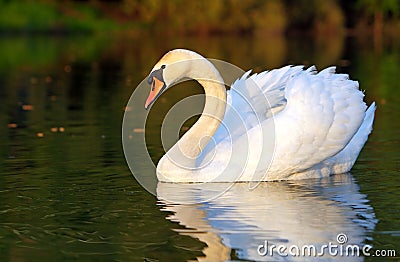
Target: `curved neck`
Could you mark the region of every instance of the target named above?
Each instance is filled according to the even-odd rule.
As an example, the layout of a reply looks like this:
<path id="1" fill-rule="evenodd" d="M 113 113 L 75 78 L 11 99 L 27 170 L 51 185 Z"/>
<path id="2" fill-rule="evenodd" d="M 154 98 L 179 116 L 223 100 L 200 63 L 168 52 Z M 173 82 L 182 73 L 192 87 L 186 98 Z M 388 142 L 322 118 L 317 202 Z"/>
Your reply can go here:
<path id="1" fill-rule="evenodd" d="M 195 167 L 195 162 L 198 157 L 207 144 L 208 144 L 221 123 L 225 113 L 226 103 L 226 90 L 223 79 L 217 69 L 207 60 L 205 58 L 198 60 L 189 68 L 193 69 L 187 72 L 186 76 L 195 80 L 204 88 L 205 94 L 205 104 L 202 114 L 198 120 L 181 138 L 168 152 L 169 154 L 173 153 L 179 156 L 178 164 L 190 168 Z"/>

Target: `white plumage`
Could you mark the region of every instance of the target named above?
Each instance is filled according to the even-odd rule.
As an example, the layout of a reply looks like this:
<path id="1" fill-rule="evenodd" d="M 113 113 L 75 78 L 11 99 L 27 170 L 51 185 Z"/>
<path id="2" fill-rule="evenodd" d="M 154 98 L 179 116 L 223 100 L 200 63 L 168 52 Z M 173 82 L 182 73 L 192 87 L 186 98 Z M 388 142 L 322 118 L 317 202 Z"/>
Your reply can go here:
<path id="1" fill-rule="evenodd" d="M 189 170 L 178 166 L 166 156 L 161 159 L 157 168 L 158 177 L 161 181 L 176 182 L 199 182 L 212 181 L 216 182 L 239 181 L 263 181 L 312 178 L 347 172 L 351 169 L 371 131 L 376 106 L 374 102 L 368 109 L 363 100 L 364 95 L 359 89 L 358 81 L 349 80 L 348 74 L 336 74 L 334 66 L 317 72 L 314 66 L 303 71 L 303 66 L 287 66 L 282 68 L 251 75 L 248 71 L 232 85 L 231 89 L 227 91 L 227 105 L 222 124 L 212 136 L 212 143 L 208 143 L 196 161 L 197 168 Z M 159 63 L 168 63 L 162 59 Z"/>

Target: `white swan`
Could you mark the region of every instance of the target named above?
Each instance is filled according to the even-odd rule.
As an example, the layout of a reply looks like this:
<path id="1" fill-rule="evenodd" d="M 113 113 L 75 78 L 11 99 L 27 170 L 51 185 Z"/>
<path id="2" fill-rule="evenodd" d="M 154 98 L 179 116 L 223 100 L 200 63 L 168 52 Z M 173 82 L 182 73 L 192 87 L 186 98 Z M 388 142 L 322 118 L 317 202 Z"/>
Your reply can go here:
<path id="1" fill-rule="evenodd" d="M 335 68 L 331 67 L 317 73 L 315 66 L 303 71 L 303 66 L 287 66 L 282 68 L 251 75 L 249 71 L 232 85 L 231 89 L 227 91 L 220 73 L 211 62 L 195 52 L 177 48 L 165 54 L 152 70 L 148 79 L 151 89 L 145 105 L 146 110 L 168 88 L 184 78 L 194 79 L 204 87 L 206 97 L 203 113 L 199 119 L 161 159 L 157 166 L 157 177 L 162 182 L 209 182 L 264 181 L 313 178 L 348 172 L 352 167 L 371 131 L 376 106 L 374 102 L 368 109 L 363 100 L 364 94 L 358 89 L 358 82 L 350 80 L 346 74 L 335 74 Z"/>

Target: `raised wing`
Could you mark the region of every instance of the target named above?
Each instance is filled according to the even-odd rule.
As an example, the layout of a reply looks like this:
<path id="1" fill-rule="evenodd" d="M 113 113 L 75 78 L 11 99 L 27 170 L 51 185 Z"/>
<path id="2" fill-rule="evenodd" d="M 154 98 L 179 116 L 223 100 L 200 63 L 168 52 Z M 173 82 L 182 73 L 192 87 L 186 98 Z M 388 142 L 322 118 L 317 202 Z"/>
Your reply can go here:
<path id="1" fill-rule="evenodd" d="M 347 145 L 362 124 L 365 114 L 366 106 L 363 100 L 364 95 L 358 88 L 358 82 L 350 80 L 347 74 L 335 74 L 335 67 L 330 67 L 317 74 L 313 66 L 309 70 L 303 71 L 290 79 L 287 84 L 285 92 L 287 103 L 285 108 L 274 118 L 276 142 L 274 161 L 267 176 L 278 176 L 283 179 L 282 174 L 289 174 L 303 171 L 338 153 Z"/>
<path id="2" fill-rule="evenodd" d="M 231 88 L 227 93 L 227 107 L 222 126 L 217 131 L 214 137 L 216 144 L 230 136 L 233 140 L 249 130 L 253 127 L 260 124 L 275 113 L 281 111 L 284 107 L 286 103 L 285 94 L 285 88 L 287 83 L 290 78 L 302 71 L 303 66 L 287 66 L 282 68 L 264 72 L 257 74 L 250 75 L 250 71 L 246 72 L 241 78 L 235 81 Z"/>

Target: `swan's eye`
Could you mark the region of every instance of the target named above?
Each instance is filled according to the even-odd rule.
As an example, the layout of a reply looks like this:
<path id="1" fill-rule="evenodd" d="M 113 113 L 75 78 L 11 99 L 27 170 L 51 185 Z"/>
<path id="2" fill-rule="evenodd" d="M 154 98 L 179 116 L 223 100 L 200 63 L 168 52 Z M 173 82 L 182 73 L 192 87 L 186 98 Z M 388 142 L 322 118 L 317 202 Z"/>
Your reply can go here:
<path id="1" fill-rule="evenodd" d="M 154 77 L 161 81 L 165 81 L 163 79 L 163 69 L 167 66 L 163 65 L 162 65 L 160 69 L 155 70 L 152 72 L 150 74 L 147 80 L 148 84 L 152 84 L 152 83 L 154 79 L 153 79 Z"/>

